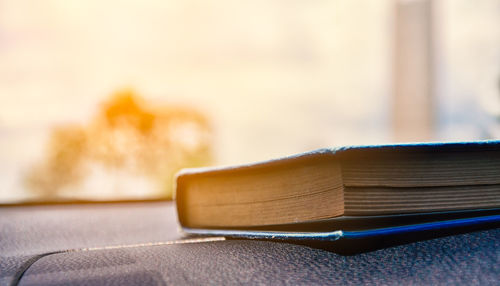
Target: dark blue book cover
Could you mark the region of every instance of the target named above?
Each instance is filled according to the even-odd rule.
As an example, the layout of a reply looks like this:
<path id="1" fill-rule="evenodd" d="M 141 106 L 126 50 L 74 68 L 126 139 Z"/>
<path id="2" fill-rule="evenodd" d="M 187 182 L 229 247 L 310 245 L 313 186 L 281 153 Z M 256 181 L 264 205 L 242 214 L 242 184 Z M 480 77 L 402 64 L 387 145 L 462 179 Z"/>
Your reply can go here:
<path id="1" fill-rule="evenodd" d="M 431 238 L 437 236 L 494 226 L 500 223 L 500 140 L 485 141 L 418 143 L 362 146 L 352 146 L 321 149 L 277 159 L 249 164 L 223 167 L 189 169 L 181 171 L 177 178 L 177 204 L 180 222 L 185 233 L 193 235 L 213 235 L 239 239 L 243 238 L 287 241 L 304 244 L 335 245 L 347 242 L 357 244 L 375 241 L 392 244 L 411 239 Z M 389 208 L 383 208 L 380 214 L 353 207 L 354 211 L 346 211 L 343 215 L 320 219 L 299 221 L 287 223 L 240 226 L 228 225 L 194 227 L 186 223 L 186 206 L 183 185 L 186 181 L 195 180 L 200 176 L 224 175 L 231 176 L 266 168 L 277 168 L 309 158 L 321 158 L 330 157 L 340 161 L 342 176 L 349 176 L 351 170 L 357 171 L 362 164 L 364 177 L 343 179 L 343 187 L 370 194 L 373 189 L 416 190 L 407 197 L 421 193 L 426 195 L 415 206 L 409 205 L 410 212 L 405 210 L 393 211 Z M 406 171 L 386 181 L 387 175 L 377 178 L 378 174 L 375 169 L 390 163 L 390 170 L 397 174 L 399 166 L 412 161 L 416 153 L 419 157 L 419 165 L 414 168 L 406 166 Z M 435 199 L 443 207 L 434 211 L 421 207 L 417 208 L 419 203 L 428 201 L 431 206 Z M 454 201 L 460 202 L 464 206 L 455 208 Z M 438 196 L 445 196 L 442 202 L 438 200 Z M 233 195 L 238 196 L 237 185 Z M 442 189 L 446 189 L 447 193 L 438 193 Z"/>

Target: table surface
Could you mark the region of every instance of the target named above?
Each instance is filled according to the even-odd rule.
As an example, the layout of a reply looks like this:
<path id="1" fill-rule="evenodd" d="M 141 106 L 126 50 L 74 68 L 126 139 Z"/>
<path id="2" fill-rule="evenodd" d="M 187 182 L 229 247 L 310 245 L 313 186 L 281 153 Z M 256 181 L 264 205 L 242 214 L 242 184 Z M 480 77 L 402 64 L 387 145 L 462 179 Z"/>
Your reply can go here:
<path id="1" fill-rule="evenodd" d="M 310 247 L 279 242 L 244 240 L 226 240 L 219 238 L 194 240 L 183 238 L 179 231 L 174 205 L 170 202 L 139 202 L 133 203 L 54 205 L 0 207 L 0 285 L 119 285 L 222 284 L 344 284 L 371 284 L 390 285 L 413 284 L 424 285 L 435 284 L 498 285 L 500 278 L 500 229 L 493 229 L 417 242 L 349 256 Z"/>

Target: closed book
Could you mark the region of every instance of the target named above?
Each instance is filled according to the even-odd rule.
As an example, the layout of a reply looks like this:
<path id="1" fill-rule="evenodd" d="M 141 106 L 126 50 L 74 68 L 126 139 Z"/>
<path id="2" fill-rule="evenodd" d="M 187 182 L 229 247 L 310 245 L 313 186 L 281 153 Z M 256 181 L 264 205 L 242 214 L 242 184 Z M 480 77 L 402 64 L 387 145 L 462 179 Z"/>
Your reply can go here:
<path id="1" fill-rule="evenodd" d="M 390 229 L 396 232 L 418 229 L 436 228 L 436 223 L 441 223 L 441 227 L 482 222 L 474 218 L 480 216 L 485 220 L 496 220 L 497 211 L 500 207 L 500 141 L 476 141 L 472 142 L 437 143 L 422 143 L 368 146 L 356 146 L 322 149 L 282 158 L 250 164 L 224 167 L 185 169 L 178 174 L 176 182 L 176 202 L 180 224 L 189 233 L 212 233 L 234 235 L 279 236 L 282 231 L 286 235 L 310 236 L 314 233 L 330 233 L 330 238 L 339 236 L 337 231 L 343 231 L 342 235 L 346 237 L 346 231 L 361 231 L 365 234 L 378 234 L 373 230 Z M 444 226 L 441 221 L 455 221 Z"/>

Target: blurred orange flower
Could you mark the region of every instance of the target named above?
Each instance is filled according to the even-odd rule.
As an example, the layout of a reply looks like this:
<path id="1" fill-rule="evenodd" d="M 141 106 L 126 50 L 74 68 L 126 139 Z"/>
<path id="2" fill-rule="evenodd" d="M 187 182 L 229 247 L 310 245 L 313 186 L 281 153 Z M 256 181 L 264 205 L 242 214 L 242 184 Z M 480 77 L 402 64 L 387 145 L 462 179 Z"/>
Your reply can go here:
<path id="1" fill-rule="evenodd" d="M 155 190 L 143 190 L 146 197 L 158 197 L 173 198 L 173 176 L 180 168 L 207 165 L 212 162 L 212 130 L 206 117 L 198 111 L 188 107 L 151 105 L 142 100 L 133 90 L 123 90 L 112 95 L 111 99 L 103 104 L 95 116 L 87 126 L 71 125 L 55 128 L 52 132 L 44 160 L 31 168 L 25 178 L 26 185 L 35 193 L 51 200 L 63 197 L 85 197 L 84 181 L 95 169 L 114 174 L 118 169 L 122 175 L 145 177 L 153 183 Z M 118 188 L 113 195 L 119 198 L 127 195 Z"/>

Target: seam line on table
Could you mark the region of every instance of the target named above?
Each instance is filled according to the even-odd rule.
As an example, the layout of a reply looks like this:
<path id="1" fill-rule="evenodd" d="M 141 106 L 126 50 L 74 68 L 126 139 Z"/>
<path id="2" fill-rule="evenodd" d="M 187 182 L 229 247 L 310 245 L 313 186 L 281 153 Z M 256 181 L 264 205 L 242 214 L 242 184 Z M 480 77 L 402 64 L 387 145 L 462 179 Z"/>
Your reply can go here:
<path id="1" fill-rule="evenodd" d="M 29 269 L 35 263 L 41 259 L 50 255 L 56 254 L 87 251 L 106 250 L 116 249 L 131 248 L 141 247 L 156 246 L 166 245 L 187 244 L 222 241 L 227 239 L 224 237 L 218 236 L 216 237 L 197 238 L 174 240 L 170 241 L 158 242 L 140 243 L 136 244 L 120 245 L 108 246 L 100 247 L 80 248 L 57 251 L 49 252 L 37 255 L 34 256 L 27 261 L 23 264 L 20 270 L 12 280 L 10 285 L 15 286 L 19 284 L 23 276 Z"/>
<path id="2" fill-rule="evenodd" d="M 198 238 L 184 239 L 168 241 L 160 242 L 153 242 L 133 244 L 117 245 L 108 246 L 73 249 L 64 251 L 65 252 L 91 251 L 100 250 L 118 249 L 127 248 L 143 247 L 154 246 L 168 245 L 185 244 L 191 244 L 208 242 L 223 241 L 227 238 L 220 236 L 216 236 L 214 237 Z"/>
<path id="3" fill-rule="evenodd" d="M 21 279 L 28 269 L 35 263 L 44 257 L 54 254 L 63 253 L 66 251 L 62 250 L 64 251 L 57 251 L 45 253 L 37 255 L 34 256 L 26 261 L 21 267 L 20 271 L 18 271 L 11 281 L 10 285 L 15 286 L 19 284 Z"/>

